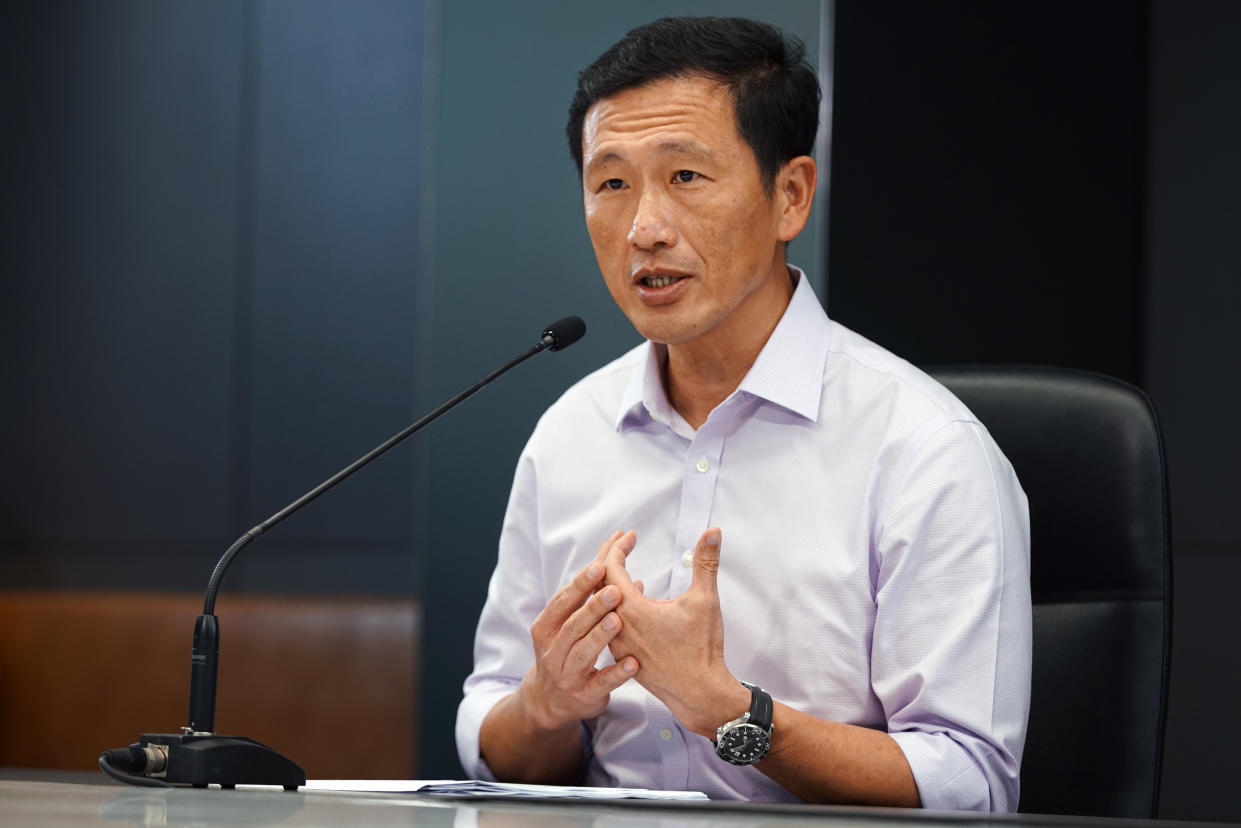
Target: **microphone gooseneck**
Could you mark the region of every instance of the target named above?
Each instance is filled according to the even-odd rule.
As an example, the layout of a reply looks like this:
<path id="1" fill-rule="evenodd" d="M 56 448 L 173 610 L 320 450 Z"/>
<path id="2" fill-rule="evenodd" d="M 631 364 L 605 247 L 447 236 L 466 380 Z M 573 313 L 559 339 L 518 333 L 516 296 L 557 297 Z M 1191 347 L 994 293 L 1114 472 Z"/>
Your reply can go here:
<path id="1" fill-rule="evenodd" d="M 221 581 L 232 560 L 247 544 L 388 451 L 504 373 L 543 350 L 560 351 L 578 341 L 586 333 L 585 323 L 578 317 L 570 315 L 548 326 L 535 344 L 428 413 L 380 445 L 247 532 L 235 541 L 217 562 L 206 589 L 202 613 L 196 620 L 191 663 L 189 722 L 181 734 L 142 734 L 141 741 L 127 749 L 104 752 L 99 761 L 102 771 L 115 778 L 135 784 L 189 784 L 200 787 L 215 783 L 229 788 L 238 784 L 278 784 L 291 789 L 305 783 L 305 773 L 295 764 L 269 748 L 244 737 L 215 735 L 214 724 L 219 646 L 219 626 L 213 610 Z"/>
<path id="2" fill-rule="evenodd" d="M 586 325 L 580 317 L 568 316 L 553 323 L 544 330 L 539 341 L 523 352 L 426 414 L 421 418 L 295 501 L 243 534 L 221 557 L 211 575 L 205 595 L 203 613 L 209 615 L 213 613 L 217 593 L 224 574 L 232 560 L 244 546 L 391 449 L 510 369 L 544 350 L 560 351 L 575 343 L 585 335 Z"/>

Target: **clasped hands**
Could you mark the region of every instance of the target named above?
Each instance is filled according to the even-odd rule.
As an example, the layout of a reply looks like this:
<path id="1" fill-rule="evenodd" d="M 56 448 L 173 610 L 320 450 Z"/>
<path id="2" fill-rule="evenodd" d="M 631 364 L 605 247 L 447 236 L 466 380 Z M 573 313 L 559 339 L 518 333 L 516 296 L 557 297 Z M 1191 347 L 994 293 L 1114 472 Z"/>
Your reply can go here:
<path id="1" fill-rule="evenodd" d="M 713 527 L 701 535 L 694 549 L 692 583 L 684 593 L 668 601 L 645 597 L 642 581 L 633 581 L 624 564 L 638 542 L 634 533 L 617 531 L 601 546 L 594 560 L 556 593 L 530 627 L 536 660 L 523 682 L 526 709 L 536 726 L 545 730 L 566 729 L 603 712 L 612 691 L 632 677 L 664 703 L 684 726 L 711 739 L 721 721 L 720 704 L 731 710 L 748 706 L 748 692 L 732 677 L 724 663 L 722 614 L 716 580 L 720 561 L 721 531 Z M 611 650 L 615 663 L 597 670 L 596 663 L 604 648 Z"/>

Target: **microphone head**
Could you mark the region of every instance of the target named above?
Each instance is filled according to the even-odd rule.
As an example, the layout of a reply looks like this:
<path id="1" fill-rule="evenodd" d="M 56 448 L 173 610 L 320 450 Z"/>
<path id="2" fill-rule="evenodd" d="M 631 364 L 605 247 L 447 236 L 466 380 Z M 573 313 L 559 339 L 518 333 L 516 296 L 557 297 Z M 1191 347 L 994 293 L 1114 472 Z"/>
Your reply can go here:
<path id="1" fill-rule="evenodd" d="M 586 325 L 580 317 L 574 316 L 568 316 L 557 321 L 548 326 L 542 334 L 542 339 L 545 343 L 550 339 L 549 348 L 554 351 L 558 351 L 568 347 L 583 337 L 586 331 Z"/>

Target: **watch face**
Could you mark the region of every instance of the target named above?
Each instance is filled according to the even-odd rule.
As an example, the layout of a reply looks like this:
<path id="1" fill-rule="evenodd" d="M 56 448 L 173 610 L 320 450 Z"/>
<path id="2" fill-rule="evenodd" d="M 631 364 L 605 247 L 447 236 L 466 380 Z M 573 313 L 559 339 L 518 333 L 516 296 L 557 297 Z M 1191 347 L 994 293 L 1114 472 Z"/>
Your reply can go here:
<path id="1" fill-rule="evenodd" d="M 764 758 L 770 750 L 770 739 L 767 733 L 756 725 L 745 723 L 730 728 L 719 740 L 716 752 L 724 760 L 736 765 L 750 765 Z"/>

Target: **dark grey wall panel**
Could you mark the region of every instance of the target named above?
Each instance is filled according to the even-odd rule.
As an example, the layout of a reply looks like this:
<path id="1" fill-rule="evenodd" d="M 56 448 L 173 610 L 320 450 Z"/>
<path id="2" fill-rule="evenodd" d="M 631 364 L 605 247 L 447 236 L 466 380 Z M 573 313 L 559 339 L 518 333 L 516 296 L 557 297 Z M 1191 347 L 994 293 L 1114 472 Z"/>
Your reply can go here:
<path id="1" fill-rule="evenodd" d="M 2 26 L 6 115 L 3 280 L 5 466 L 21 475 L 3 483 L 0 583 L 7 586 L 202 588 L 216 557 L 242 532 L 414 419 L 415 331 L 426 6 L 424 2 L 179 2 L 17 3 Z M 413 589 L 413 455 L 407 447 L 257 543 L 229 574 L 225 589 L 407 593 Z"/>
<path id="2" fill-rule="evenodd" d="M 14 106 L 6 111 L 6 207 L 3 293 L 4 379 L 4 553 L 0 558 L 0 583 L 75 580 L 81 566 L 102 585 L 142 585 L 176 570 L 176 561 L 210 546 L 226 520 L 230 322 L 237 164 L 240 3 L 90 3 L 30 4 L 14 11 L 4 87 Z M 105 557 L 128 548 L 140 557 Z"/>
<path id="3" fill-rule="evenodd" d="M 1147 348 L 1149 385 L 1169 436 L 1169 466 L 1177 502 L 1177 539 L 1230 544 L 1241 550 L 1241 527 L 1235 518 L 1237 468 L 1241 466 L 1241 439 L 1235 425 L 1241 418 L 1241 352 L 1235 319 L 1241 307 L 1241 72 L 1241 4 L 1226 1 L 1183 4 L 1158 2 L 1153 5 L 1148 236 Z"/>
<path id="4" fill-rule="evenodd" d="M 417 286 L 425 5 L 390 0 L 345 4 L 323 1 L 269 0 L 260 6 L 255 73 L 253 229 L 248 275 L 251 300 L 248 372 L 238 380 L 249 403 L 237 490 L 244 493 L 243 529 L 272 513 L 415 419 L 415 311 Z M 413 460 L 408 445 L 359 474 L 275 531 L 246 559 L 239 582 L 268 589 L 293 588 L 407 591 L 413 588 Z"/>
<path id="5" fill-rule="evenodd" d="M 1176 557 L 1174 648 L 1162 817 L 1241 822 L 1241 805 L 1232 794 L 1236 745 L 1241 739 L 1241 717 L 1231 700 L 1241 680 L 1241 650 L 1236 645 L 1235 593 L 1241 574 L 1241 528 L 1235 518 L 1237 496 L 1236 471 L 1241 464 L 1241 384 L 1241 348 L 1235 332 L 1241 303 L 1241 105 L 1241 4 L 1224 0 L 1199 0 L 1189 3 L 1160 0 L 1151 5 L 1151 47 L 1145 352 L 1147 385 L 1163 421 L 1167 444 Z"/>
<path id="6" fill-rule="evenodd" d="M 853 2 L 837 2 L 831 222 L 828 309 L 835 317 L 915 362 L 1037 362 L 1095 369 L 1131 380 L 1138 380 L 1145 107 L 1145 10 L 1130 2 L 987 3 L 974 0 Z"/>

